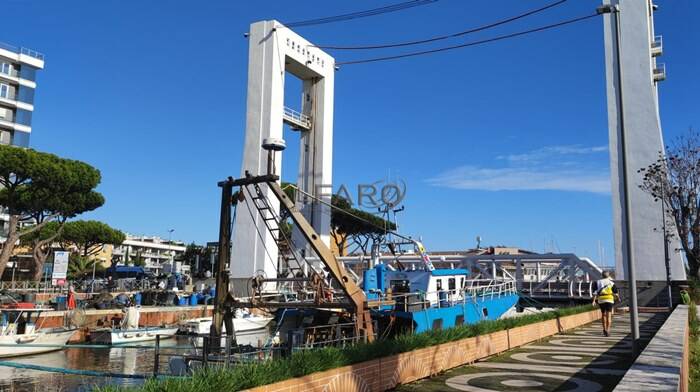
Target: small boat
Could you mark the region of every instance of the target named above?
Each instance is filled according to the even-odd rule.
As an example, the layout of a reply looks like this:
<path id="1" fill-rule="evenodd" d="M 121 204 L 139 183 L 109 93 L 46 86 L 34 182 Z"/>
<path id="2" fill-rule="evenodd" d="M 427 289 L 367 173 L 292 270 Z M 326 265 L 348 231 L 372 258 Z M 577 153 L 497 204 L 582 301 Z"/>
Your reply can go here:
<path id="1" fill-rule="evenodd" d="M 246 310 L 240 310 L 239 308 L 234 316 L 233 321 L 233 325 L 235 333 L 241 333 L 263 329 L 273 320 L 273 317 L 262 316 L 254 315 Z M 180 332 L 188 334 L 209 334 L 212 321 L 212 317 L 204 317 L 187 320 L 180 326 Z"/>
<path id="2" fill-rule="evenodd" d="M 10 309 L 0 309 L 0 358 L 30 355 L 62 350 L 66 344 L 77 329 L 63 328 L 40 329 L 36 324 L 41 312 L 48 311 L 52 309 L 28 308 L 12 308 Z"/>
<path id="3" fill-rule="evenodd" d="M 90 340 L 95 343 L 99 344 L 114 345 L 155 340 L 158 335 L 162 338 L 172 338 L 178 331 L 178 327 L 139 327 L 140 310 L 140 306 L 131 306 L 123 310 L 125 315 L 118 326 L 113 326 L 110 328 L 103 328 L 95 329 L 90 331 Z"/>
<path id="4" fill-rule="evenodd" d="M 90 331 L 90 340 L 95 343 L 109 345 L 116 345 L 135 342 L 152 341 L 159 335 L 163 338 L 172 338 L 178 331 L 178 327 L 148 327 L 144 328 L 129 329 L 113 328 L 103 328 Z"/>

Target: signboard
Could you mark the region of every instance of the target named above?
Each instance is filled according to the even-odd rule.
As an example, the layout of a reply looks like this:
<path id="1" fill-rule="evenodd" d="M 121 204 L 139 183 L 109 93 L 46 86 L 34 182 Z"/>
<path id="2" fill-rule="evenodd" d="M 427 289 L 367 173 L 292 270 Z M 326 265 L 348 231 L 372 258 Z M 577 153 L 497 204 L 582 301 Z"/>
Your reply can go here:
<path id="1" fill-rule="evenodd" d="M 69 257 L 69 252 L 65 251 L 54 251 L 54 260 L 52 276 L 52 283 L 57 282 L 53 284 L 63 285 L 67 276 L 68 265 Z"/>

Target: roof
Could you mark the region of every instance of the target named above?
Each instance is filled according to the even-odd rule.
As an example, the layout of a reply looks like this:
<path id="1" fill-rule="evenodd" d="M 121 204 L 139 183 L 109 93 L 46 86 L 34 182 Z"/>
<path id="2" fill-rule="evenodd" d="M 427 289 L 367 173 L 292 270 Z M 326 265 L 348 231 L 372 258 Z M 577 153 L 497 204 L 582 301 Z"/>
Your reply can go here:
<path id="1" fill-rule="evenodd" d="M 461 275 L 467 275 L 468 273 L 469 272 L 465 269 L 436 269 L 432 271 L 432 275 L 435 276 L 442 276 Z"/>

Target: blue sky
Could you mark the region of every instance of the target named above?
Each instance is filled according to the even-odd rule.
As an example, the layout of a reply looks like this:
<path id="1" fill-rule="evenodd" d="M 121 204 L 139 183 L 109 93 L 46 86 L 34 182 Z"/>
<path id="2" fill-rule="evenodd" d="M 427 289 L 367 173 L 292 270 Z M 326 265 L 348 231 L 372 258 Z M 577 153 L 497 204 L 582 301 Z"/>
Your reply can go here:
<path id="1" fill-rule="evenodd" d="M 598 18 L 553 31 L 472 48 L 398 61 L 342 67 L 336 74 L 334 181 L 352 186 L 392 176 L 407 182 L 406 210 L 400 218 L 401 232 L 422 237 L 429 249 L 461 249 L 474 246 L 478 234 L 485 244 L 502 244 L 549 251 L 572 251 L 598 259 L 598 241 L 605 249 L 607 264 L 613 263 L 602 23 Z M 39 75 L 31 147 L 87 162 L 101 169 L 106 206 L 83 217 L 99 219 L 131 233 L 167 236 L 167 229 L 174 228 L 174 238 L 202 243 L 217 238 L 218 198 L 217 180 L 239 173 L 244 132 L 248 42 L 243 36 L 251 22 L 266 19 L 291 21 L 355 11 L 393 3 L 389 1 L 266 1 L 262 2 L 202 1 L 75 0 L 68 2 L 28 0 L 4 0 L 5 15 L 24 15 L 4 18 L 0 41 L 35 49 L 46 54 L 46 69 Z M 366 19 L 295 29 L 315 44 L 370 44 L 417 39 L 458 31 L 550 3 L 546 1 L 497 0 L 492 2 L 442 0 L 430 5 Z M 663 35 L 668 78 L 660 87 L 661 115 L 667 140 L 700 123 L 697 105 L 700 29 L 694 22 L 700 11 L 700 3 L 692 0 L 657 0 L 656 32 Z M 497 30 L 434 45 L 455 44 L 591 13 L 598 1 L 573 0 L 564 5 Z M 331 51 L 339 62 L 398 51 L 355 53 Z M 286 178 L 296 165 L 293 147 L 286 156 Z M 291 81 L 286 99 L 294 106 L 298 84 Z M 285 130 L 288 144 L 293 146 L 299 136 Z"/>

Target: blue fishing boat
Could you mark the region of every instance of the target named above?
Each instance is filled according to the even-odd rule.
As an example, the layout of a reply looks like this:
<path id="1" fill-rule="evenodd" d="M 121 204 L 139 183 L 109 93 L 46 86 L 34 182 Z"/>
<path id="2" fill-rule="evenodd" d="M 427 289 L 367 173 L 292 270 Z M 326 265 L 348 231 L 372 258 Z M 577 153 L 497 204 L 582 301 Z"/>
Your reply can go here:
<path id="1" fill-rule="evenodd" d="M 373 317 L 384 324 L 382 329 L 390 328 L 404 332 L 408 330 L 416 333 L 474 323 L 484 320 L 494 320 L 499 318 L 515 305 L 519 299 L 514 280 L 487 280 L 470 278 L 470 271 L 458 268 L 440 269 L 435 268 L 421 243 L 413 241 L 423 263 L 423 269 L 398 269 L 390 264 L 379 263 L 364 271 L 362 285 L 373 313 Z"/>

